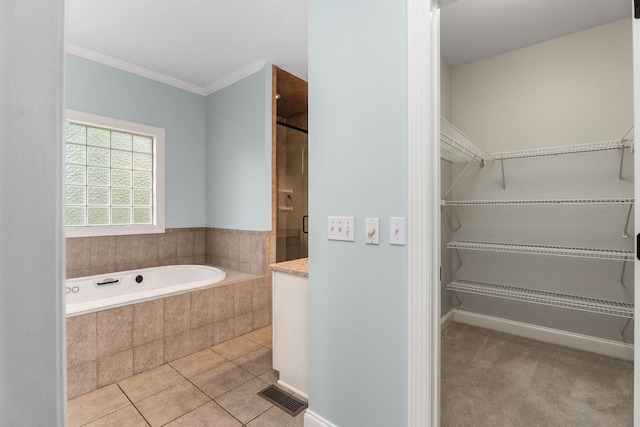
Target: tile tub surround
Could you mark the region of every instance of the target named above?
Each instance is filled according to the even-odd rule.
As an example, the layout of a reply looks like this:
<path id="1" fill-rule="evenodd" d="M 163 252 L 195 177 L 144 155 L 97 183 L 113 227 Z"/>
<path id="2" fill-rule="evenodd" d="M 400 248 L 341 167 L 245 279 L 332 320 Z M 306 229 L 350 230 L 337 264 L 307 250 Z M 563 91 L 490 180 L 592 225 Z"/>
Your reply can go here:
<path id="1" fill-rule="evenodd" d="M 205 228 L 174 228 L 158 234 L 142 234 L 115 236 L 85 237 L 66 238 L 66 262 L 67 278 L 73 278 L 135 269 L 169 265 L 186 264 L 205 264 Z"/>
<path id="2" fill-rule="evenodd" d="M 189 292 L 93 313 L 67 318 L 67 364 L 68 398 L 72 398 L 229 340 L 271 324 L 271 279 L 267 276 L 260 276 L 224 268 L 227 275 L 226 279 L 211 286 Z"/>
<path id="3" fill-rule="evenodd" d="M 159 266 L 185 264 L 207 264 L 234 269 L 260 275 L 268 274 L 267 265 L 272 262 L 270 232 L 219 229 L 202 227 L 198 228 L 179 228 L 167 229 L 165 233 L 112 236 L 66 238 L 66 263 L 67 278 L 72 278 Z"/>
<path id="4" fill-rule="evenodd" d="M 270 232 L 256 231 L 233 230 L 216 228 L 206 228 L 205 261 L 210 264 L 249 272 L 254 274 L 263 275 L 267 274 L 267 270 L 268 260 L 270 256 L 267 250 L 269 246 L 269 236 Z"/>

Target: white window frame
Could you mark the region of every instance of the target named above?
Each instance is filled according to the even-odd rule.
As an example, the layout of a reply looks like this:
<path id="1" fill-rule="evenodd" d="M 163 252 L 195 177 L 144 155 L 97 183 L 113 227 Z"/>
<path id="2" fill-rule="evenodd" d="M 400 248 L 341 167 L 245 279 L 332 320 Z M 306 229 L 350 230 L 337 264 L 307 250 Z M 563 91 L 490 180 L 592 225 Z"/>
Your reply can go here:
<path id="1" fill-rule="evenodd" d="M 66 121 L 74 122 L 85 125 L 107 128 L 120 131 L 150 136 L 154 139 L 153 158 L 153 211 L 152 224 L 146 225 L 118 225 L 96 226 L 65 226 L 66 237 L 82 237 L 139 234 L 165 233 L 165 130 L 161 128 L 77 111 L 71 110 L 66 110 Z"/>

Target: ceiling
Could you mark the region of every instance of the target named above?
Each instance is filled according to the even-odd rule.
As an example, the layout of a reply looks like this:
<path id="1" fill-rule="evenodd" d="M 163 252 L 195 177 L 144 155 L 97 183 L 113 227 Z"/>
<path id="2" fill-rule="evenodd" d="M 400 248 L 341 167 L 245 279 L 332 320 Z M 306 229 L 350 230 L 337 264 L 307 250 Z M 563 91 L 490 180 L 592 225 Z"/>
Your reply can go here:
<path id="1" fill-rule="evenodd" d="M 186 84 L 182 86 L 195 92 L 210 92 L 243 70 L 248 72 L 266 62 L 275 64 L 302 78 L 307 79 L 307 2 L 290 0 L 134 0 L 67 0 L 67 40 L 71 45 L 70 52 L 106 62 L 110 61 L 124 69 L 130 64 L 134 71 L 149 71 L 151 75 L 163 75 Z"/>
<path id="2" fill-rule="evenodd" d="M 307 62 L 307 0 L 180 0 L 67 0 L 67 36 L 69 52 L 174 85 L 201 94 L 211 93 L 259 69 L 266 63 L 272 63 L 306 80 L 308 75 Z M 631 14 L 631 0 L 441 0 L 441 49 L 443 58 L 452 65 L 474 61 L 620 19 Z"/>
<path id="3" fill-rule="evenodd" d="M 523 47 L 542 42 L 631 16 L 632 0 L 441 0 L 441 54 L 444 60 L 452 66 L 475 61 Z"/>

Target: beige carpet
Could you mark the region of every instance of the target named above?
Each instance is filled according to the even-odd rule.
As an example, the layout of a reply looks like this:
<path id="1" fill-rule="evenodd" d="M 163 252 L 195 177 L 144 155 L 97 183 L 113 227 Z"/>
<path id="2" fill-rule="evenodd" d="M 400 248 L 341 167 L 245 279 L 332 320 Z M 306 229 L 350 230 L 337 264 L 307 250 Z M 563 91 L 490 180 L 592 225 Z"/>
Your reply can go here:
<path id="1" fill-rule="evenodd" d="M 499 427 L 506 426 L 528 427 L 533 426 L 607 426 L 633 426 L 633 363 L 629 362 L 457 323 L 453 323 L 442 333 L 441 392 L 441 423 L 442 427 L 483 426 Z"/>

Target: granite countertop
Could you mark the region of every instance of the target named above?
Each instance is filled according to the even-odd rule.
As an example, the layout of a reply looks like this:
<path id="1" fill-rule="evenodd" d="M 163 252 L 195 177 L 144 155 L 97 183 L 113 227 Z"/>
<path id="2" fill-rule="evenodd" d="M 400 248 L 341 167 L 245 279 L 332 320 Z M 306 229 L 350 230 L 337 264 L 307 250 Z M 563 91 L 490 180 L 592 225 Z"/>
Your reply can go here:
<path id="1" fill-rule="evenodd" d="M 269 266 L 272 271 L 276 271 L 300 276 L 308 277 L 308 258 L 299 259 L 272 264 Z"/>

